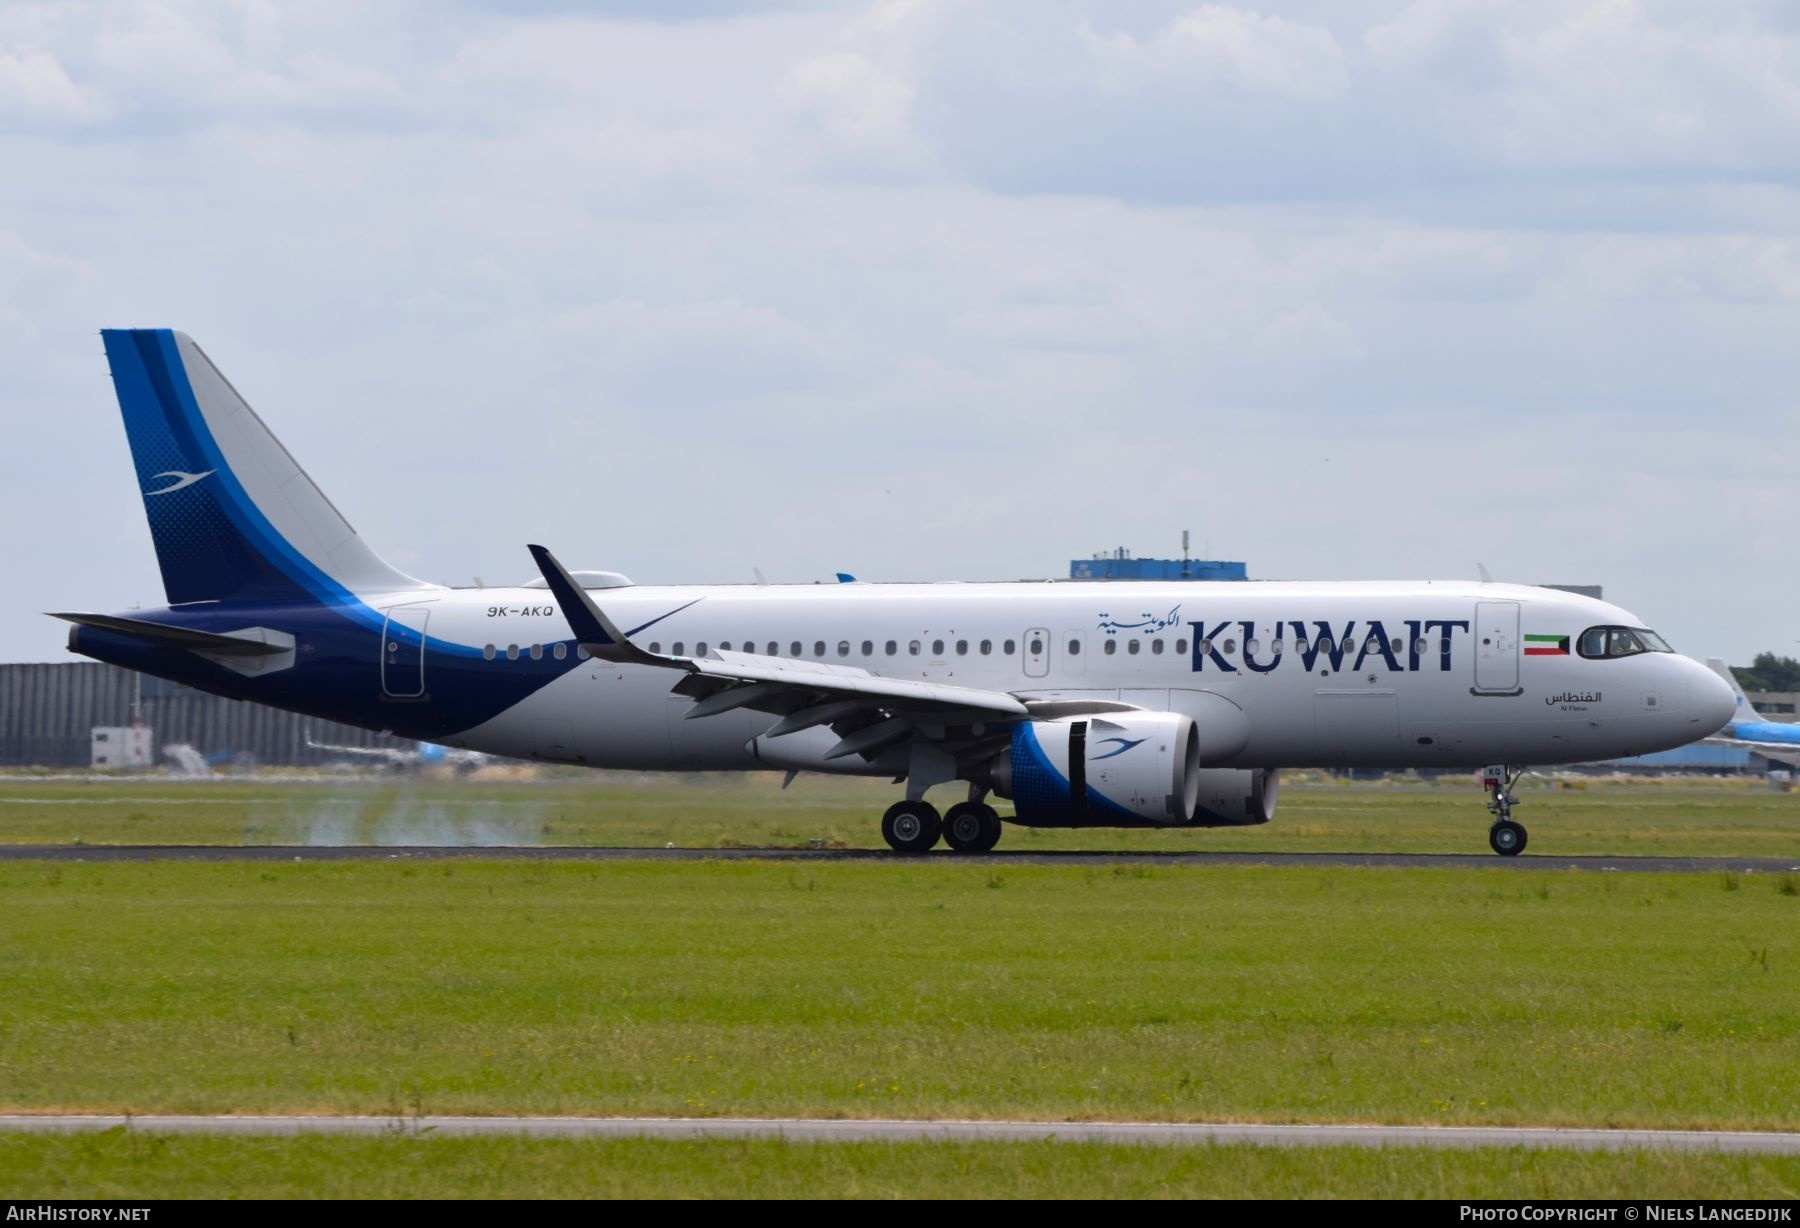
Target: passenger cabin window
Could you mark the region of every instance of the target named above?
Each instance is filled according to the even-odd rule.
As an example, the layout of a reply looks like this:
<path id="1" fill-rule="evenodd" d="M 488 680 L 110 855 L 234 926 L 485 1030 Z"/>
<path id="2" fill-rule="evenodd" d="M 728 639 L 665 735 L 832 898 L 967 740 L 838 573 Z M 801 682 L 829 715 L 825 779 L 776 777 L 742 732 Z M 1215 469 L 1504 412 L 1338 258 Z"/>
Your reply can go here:
<path id="1" fill-rule="evenodd" d="M 555 659 L 561 660 L 566 658 L 567 648 L 564 643 L 558 642 L 553 647 L 553 655 Z"/>
<path id="2" fill-rule="evenodd" d="M 1070 656 L 1080 655 L 1081 650 L 1081 641 L 1077 638 L 1071 638 L 1068 642 L 1067 650 Z"/>
<path id="3" fill-rule="evenodd" d="M 1104 642 L 1103 651 L 1105 655 L 1115 655 L 1117 648 L 1117 641 L 1109 639 Z"/>
<path id="4" fill-rule="evenodd" d="M 896 655 L 898 648 L 897 641 L 890 640 L 885 643 L 884 648 L 885 654 L 889 656 Z"/>
<path id="5" fill-rule="evenodd" d="M 577 646 L 577 657 L 581 660 L 590 660 L 591 654 L 585 646 Z"/>
<path id="6" fill-rule="evenodd" d="M 790 647 L 790 655 L 796 657 L 802 655 L 802 644 L 798 641 L 793 641 Z"/>
<path id="7" fill-rule="evenodd" d="M 778 642 L 771 641 L 767 643 L 767 650 L 766 655 L 773 657 L 779 655 L 779 647 Z"/>
<path id="8" fill-rule="evenodd" d="M 517 660 L 520 652 L 518 644 L 508 644 L 506 651 L 506 655 L 509 660 Z"/>
<path id="9" fill-rule="evenodd" d="M 483 650 L 484 659 L 492 661 L 497 654 L 496 646 L 490 643 L 484 645 Z"/>
<path id="10" fill-rule="evenodd" d="M 1028 649 L 1030 654 L 1035 656 L 1043 654 L 1044 648 L 1043 642 L 1040 638 L 1034 637 L 1029 643 Z"/>
<path id="11" fill-rule="evenodd" d="M 820 658 L 824 657 L 826 653 L 826 646 L 824 641 L 815 641 L 813 651 L 813 655 Z"/>
<path id="12" fill-rule="evenodd" d="M 1002 654 L 1009 656 L 1014 654 L 1016 645 L 1014 640 L 1008 639 L 1003 642 Z"/>
<path id="13" fill-rule="evenodd" d="M 868 657 L 874 655 L 874 647 L 872 641 L 864 640 L 861 645 L 861 655 Z"/>
<path id="14" fill-rule="evenodd" d="M 1589 658 L 1619 658 L 1650 652 L 1672 652 L 1671 648 L 1656 634 L 1646 629 L 1615 627 L 1590 627 L 1579 636 L 1577 650 L 1581 656 Z"/>
<path id="15" fill-rule="evenodd" d="M 991 655 L 992 649 L 992 640 L 981 640 L 979 647 L 979 652 L 983 655 Z"/>
<path id="16" fill-rule="evenodd" d="M 847 657 L 850 652 L 850 643 L 847 641 L 840 641 L 837 646 L 837 655 L 840 657 Z"/>
<path id="17" fill-rule="evenodd" d="M 1152 651 L 1153 655 L 1161 655 L 1165 650 L 1165 643 L 1160 638 L 1152 640 Z M 1277 641 L 1277 648 L 1279 645 L 1279 641 Z"/>
<path id="18" fill-rule="evenodd" d="M 1188 650 L 1187 641 L 1183 638 L 1178 638 L 1175 644 L 1175 650 L 1177 654 L 1185 654 Z"/>
<path id="19" fill-rule="evenodd" d="M 656 654 L 660 655 L 661 651 L 661 646 L 659 642 L 654 642 L 654 641 L 649 644 L 649 650 L 652 654 Z"/>
<path id="20" fill-rule="evenodd" d="M 1128 641 L 1128 652 L 1132 655 L 1137 655 L 1141 650 L 1141 641 L 1135 639 Z M 1109 641 L 1109 646 L 1113 642 Z"/>
<path id="21" fill-rule="evenodd" d="M 698 642 L 695 646 L 695 657 L 704 657 L 708 654 L 708 650 L 706 642 Z"/>
<path id="22" fill-rule="evenodd" d="M 684 656 L 684 642 L 680 641 L 675 641 L 671 647 L 671 655 L 680 656 Z"/>
<path id="23" fill-rule="evenodd" d="M 942 658 L 944 654 L 945 642 L 941 640 L 934 640 L 932 646 L 932 654 L 934 658 Z"/>
<path id="24" fill-rule="evenodd" d="M 909 642 L 909 654 L 916 656 L 921 654 L 921 642 L 917 640 L 913 640 Z"/>

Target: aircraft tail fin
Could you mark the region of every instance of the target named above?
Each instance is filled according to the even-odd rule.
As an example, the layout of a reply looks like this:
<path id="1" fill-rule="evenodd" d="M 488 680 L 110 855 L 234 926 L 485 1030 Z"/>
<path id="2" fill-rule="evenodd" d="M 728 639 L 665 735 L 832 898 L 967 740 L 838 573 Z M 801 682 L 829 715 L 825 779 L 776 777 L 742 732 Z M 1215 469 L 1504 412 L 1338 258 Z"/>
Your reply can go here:
<path id="1" fill-rule="evenodd" d="M 1736 705 L 1732 719 L 1734 721 L 1758 719 L 1758 715 L 1748 699 L 1742 687 L 1729 667 L 1721 658 L 1707 658 L 1704 664 L 1728 684 L 1734 695 Z"/>
<path id="2" fill-rule="evenodd" d="M 166 329 L 121 329 L 102 332 L 169 604 L 236 599 L 314 599 L 338 602 L 358 593 L 419 589 L 427 586 L 385 563 L 369 548 L 200 348 L 186 334 Z"/>

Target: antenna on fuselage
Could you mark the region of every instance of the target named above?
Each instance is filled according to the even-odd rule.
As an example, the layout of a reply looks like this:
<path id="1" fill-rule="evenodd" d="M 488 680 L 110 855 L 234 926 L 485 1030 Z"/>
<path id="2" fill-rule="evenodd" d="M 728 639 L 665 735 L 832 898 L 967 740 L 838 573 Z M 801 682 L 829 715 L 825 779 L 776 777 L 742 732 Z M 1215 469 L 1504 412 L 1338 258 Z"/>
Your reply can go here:
<path id="1" fill-rule="evenodd" d="M 1492 578 L 1488 570 L 1483 563 L 1478 562 L 1477 567 L 1479 578 L 1482 583 L 1493 583 Z"/>

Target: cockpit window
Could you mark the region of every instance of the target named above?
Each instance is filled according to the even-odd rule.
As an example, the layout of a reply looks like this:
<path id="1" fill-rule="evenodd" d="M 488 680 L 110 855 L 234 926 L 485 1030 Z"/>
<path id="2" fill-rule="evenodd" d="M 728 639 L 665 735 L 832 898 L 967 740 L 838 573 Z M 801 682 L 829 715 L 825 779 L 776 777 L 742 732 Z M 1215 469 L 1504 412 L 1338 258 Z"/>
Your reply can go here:
<path id="1" fill-rule="evenodd" d="M 1590 627 L 1579 636 L 1577 650 L 1581 656 L 1591 658 L 1619 658 L 1650 652 L 1672 652 L 1671 648 L 1658 635 L 1644 628 L 1613 627 Z"/>

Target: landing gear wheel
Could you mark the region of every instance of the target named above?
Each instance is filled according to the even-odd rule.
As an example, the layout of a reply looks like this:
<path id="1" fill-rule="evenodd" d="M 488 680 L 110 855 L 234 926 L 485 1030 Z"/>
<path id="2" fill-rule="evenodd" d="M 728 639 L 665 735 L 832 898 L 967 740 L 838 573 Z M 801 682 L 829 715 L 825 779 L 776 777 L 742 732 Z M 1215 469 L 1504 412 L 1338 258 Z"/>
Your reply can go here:
<path id="1" fill-rule="evenodd" d="M 1526 829 L 1516 821 L 1506 819 L 1495 823 L 1490 829 L 1489 842 L 1493 851 L 1503 856 L 1516 856 L 1525 849 L 1528 839 Z"/>
<path id="2" fill-rule="evenodd" d="M 965 801 L 952 806 L 944 817 L 944 839 L 951 849 L 960 853 L 986 853 L 997 844 L 1002 831 L 1000 819 L 992 808 L 982 803 Z"/>
<path id="3" fill-rule="evenodd" d="M 882 821 L 882 833 L 885 840 L 897 853 L 923 853 L 929 851 L 938 841 L 943 830 L 943 823 L 936 808 L 923 801 L 902 801 L 896 803 L 885 812 Z"/>

